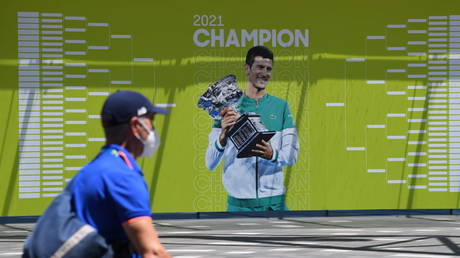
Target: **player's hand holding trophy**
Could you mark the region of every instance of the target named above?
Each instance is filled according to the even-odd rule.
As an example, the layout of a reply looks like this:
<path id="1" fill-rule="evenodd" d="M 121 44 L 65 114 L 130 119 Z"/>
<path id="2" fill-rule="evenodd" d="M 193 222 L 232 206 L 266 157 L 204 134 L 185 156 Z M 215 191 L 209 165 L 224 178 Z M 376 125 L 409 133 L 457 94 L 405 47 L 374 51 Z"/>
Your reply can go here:
<path id="1" fill-rule="evenodd" d="M 256 144 L 261 144 L 262 140 L 269 141 L 275 133 L 274 131 L 270 131 L 266 128 L 258 114 L 252 113 L 242 113 L 238 104 L 243 94 L 242 90 L 237 87 L 236 76 L 231 74 L 224 77 L 214 83 L 210 84 L 207 90 L 199 99 L 197 106 L 207 111 L 212 118 L 217 119 L 222 119 L 221 112 L 225 107 L 237 114 L 237 119 L 232 127 L 227 131 L 227 135 L 238 150 L 237 157 L 240 158 L 245 158 L 254 156 L 258 156 L 258 154 L 251 151 L 255 148 Z"/>

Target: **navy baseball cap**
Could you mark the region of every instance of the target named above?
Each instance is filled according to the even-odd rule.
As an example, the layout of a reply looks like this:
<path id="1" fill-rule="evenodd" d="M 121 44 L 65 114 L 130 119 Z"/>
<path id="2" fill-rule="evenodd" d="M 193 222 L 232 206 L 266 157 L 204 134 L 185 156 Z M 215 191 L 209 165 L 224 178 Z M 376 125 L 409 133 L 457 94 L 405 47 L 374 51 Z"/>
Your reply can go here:
<path id="1" fill-rule="evenodd" d="M 119 90 L 112 94 L 105 100 L 101 113 L 102 123 L 110 125 L 115 125 L 129 122 L 131 118 L 136 116 L 138 117 L 149 114 L 168 114 L 169 110 L 157 107 L 143 95 L 137 92 L 131 91 L 121 91 Z"/>

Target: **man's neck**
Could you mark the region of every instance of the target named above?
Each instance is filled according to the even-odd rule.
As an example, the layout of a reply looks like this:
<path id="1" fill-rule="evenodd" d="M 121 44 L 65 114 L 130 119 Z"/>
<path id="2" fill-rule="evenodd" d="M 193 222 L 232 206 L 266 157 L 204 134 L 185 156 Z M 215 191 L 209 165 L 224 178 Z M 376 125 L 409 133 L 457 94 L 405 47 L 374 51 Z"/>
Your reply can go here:
<path id="1" fill-rule="evenodd" d="M 259 89 L 255 87 L 255 86 L 248 82 L 248 84 L 246 90 L 246 94 L 249 98 L 253 98 L 254 99 L 258 102 L 258 100 L 264 96 L 265 94 L 265 89 Z"/>
<path id="2" fill-rule="evenodd" d="M 138 157 L 138 156 L 134 150 L 134 147 L 126 140 L 121 143 L 115 143 L 112 141 L 108 139 L 106 139 L 106 145 L 115 144 L 120 146 L 127 150 L 136 160 Z"/>

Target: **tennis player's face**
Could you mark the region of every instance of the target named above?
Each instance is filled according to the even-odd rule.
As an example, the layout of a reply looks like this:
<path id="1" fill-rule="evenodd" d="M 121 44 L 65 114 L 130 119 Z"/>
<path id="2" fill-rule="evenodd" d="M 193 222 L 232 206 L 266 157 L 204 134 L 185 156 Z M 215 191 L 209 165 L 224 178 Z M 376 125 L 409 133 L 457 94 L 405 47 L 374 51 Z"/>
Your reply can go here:
<path id="1" fill-rule="evenodd" d="M 260 56 L 256 56 L 253 63 L 251 67 L 248 65 L 245 66 L 246 74 L 248 75 L 248 79 L 251 84 L 255 87 L 260 90 L 264 90 L 266 87 L 268 83 L 271 78 L 272 72 L 272 60 L 268 58 L 264 58 Z"/>

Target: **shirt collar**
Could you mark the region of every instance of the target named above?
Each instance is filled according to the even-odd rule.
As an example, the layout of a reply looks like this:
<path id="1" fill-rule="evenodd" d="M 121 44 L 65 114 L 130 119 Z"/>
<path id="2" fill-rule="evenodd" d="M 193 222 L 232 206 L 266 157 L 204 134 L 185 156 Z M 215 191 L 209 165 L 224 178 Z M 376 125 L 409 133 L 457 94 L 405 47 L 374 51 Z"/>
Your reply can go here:
<path id="1" fill-rule="evenodd" d="M 241 98 L 241 102 L 252 102 L 250 103 L 254 102 L 255 104 L 256 100 L 253 98 L 248 97 L 245 93 L 244 93 L 242 97 Z M 269 95 L 270 94 L 266 93 L 259 99 L 259 103 L 261 103 L 267 100 Z"/>
<path id="2" fill-rule="evenodd" d="M 110 144 L 103 147 L 105 149 L 115 149 L 116 151 L 123 152 L 128 159 L 131 163 L 134 169 L 137 171 L 142 173 L 140 168 L 136 162 L 133 156 L 123 147 L 119 145 L 114 144 Z"/>

